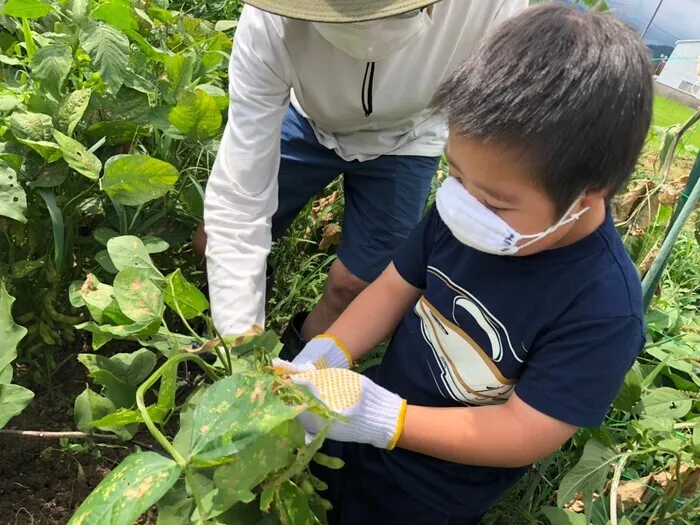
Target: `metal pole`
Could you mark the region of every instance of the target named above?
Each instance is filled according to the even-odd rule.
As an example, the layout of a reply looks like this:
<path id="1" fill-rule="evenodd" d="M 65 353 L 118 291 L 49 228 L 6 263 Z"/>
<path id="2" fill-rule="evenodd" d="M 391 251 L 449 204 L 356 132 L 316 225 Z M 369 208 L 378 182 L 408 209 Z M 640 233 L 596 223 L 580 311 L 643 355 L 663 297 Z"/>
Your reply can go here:
<path id="1" fill-rule="evenodd" d="M 682 228 L 700 201 L 700 154 L 699 152 L 681 198 L 676 206 L 670 227 L 657 255 L 642 282 L 644 307 L 645 312 L 651 303 L 655 292 L 661 280 L 663 272 L 670 258 L 673 247 L 680 234 Z"/>
<path id="2" fill-rule="evenodd" d="M 642 40 L 643 39 L 648 31 L 660 8 L 663 2 L 663 0 L 659 0 L 659 1 L 654 12 L 652 16 L 641 35 Z"/>

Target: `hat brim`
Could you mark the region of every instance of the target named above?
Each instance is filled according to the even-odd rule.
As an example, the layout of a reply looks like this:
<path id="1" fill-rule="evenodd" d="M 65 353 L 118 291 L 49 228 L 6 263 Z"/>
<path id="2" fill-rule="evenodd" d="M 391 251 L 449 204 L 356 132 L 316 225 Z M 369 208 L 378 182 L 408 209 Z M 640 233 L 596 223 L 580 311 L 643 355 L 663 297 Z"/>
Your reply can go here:
<path id="1" fill-rule="evenodd" d="M 440 0 L 244 0 L 245 3 L 267 12 L 286 17 L 306 21 L 332 23 L 340 23 L 359 22 L 380 19 L 398 15 L 433 4 Z"/>

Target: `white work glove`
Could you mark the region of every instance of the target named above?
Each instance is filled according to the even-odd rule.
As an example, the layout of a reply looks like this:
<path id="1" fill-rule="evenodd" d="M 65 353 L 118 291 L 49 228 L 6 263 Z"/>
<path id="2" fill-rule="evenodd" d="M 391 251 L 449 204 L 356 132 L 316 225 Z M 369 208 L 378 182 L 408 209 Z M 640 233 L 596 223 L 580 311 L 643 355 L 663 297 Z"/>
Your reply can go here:
<path id="1" fill-rule="evenodd" d="M 402 432 L 407 404 L 405 400 L 373 382 L 365 376 L 346 369 L 336 368 L 323 368 L 290 373 L 289 377 L 295 384 L 307 387 L 311 393 L 326 405 L 330 410 L 346 417 L 348 422 L 334 421 L 327 437 L 337 441 L 363 443 L 390 450 L 395 447 Z M 310 435 L 314 435 L 327 424 L 326 420 L 308 410 L 297 417 Z"/>
<path id="2" fill-rule="evenodd" d="M 338 368 L 349 369 L 352 364 L 352 358 L 344 344 L 334 336 L 327 334 L 323 334 L 314 338 L 306 344 L 300 353 L 290 362 L 285 361 L 278 359 L 273 360 L 273 365 L 277 368 L 281 368 L 284 372 L 289 373 L 326 368 Z"/>

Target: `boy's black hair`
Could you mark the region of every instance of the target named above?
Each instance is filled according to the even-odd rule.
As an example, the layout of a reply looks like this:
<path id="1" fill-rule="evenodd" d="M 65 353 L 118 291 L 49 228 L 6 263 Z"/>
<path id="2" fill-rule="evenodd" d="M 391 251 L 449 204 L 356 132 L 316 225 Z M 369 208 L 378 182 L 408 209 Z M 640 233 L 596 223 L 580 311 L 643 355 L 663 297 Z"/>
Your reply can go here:
<path id="1" fill-rule="evenodd" d="M 653 89 L 648 51 L 634 31 L 611 15 L 584 11 L 561 5 L 548 4 L 530 8 L 503 23 L 481 44 L 476 53 L 442 84 L 431 104 L 448 118 L 451 132 L 465 139 L 500 145 L 521 152 L 530 163 L 533 179 L 554 201 L 559 217 L 586 190 L 607 190 L 609 197 L 621 188 L 634 169 L 651 122 Z"/>

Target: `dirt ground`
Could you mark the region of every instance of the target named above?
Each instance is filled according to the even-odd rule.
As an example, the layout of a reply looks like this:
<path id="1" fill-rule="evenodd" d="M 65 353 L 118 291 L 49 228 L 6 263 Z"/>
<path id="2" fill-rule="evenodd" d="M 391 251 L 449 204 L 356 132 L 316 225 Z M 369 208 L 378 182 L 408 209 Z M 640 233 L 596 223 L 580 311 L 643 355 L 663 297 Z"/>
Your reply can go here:
<path id="1" fill-rule="evenodd" d="M 67 523 L 78 506 L 97 485 L 129 452 L 128 448 L 119 442 L 99 443 L 82 440 L 71 440 L 70 445 L 83 450 L 71 450 L 67 447 L 62 448 L 59 440 L 0 434 L 0 525 L 63 525 Z M 75 431 L 72 412 L 72 400 L 85 386 L 86 382 L 80 378 L 81 372 L 73 369 L 52 392 L 39 394 L 23 413 L 10 421 L 6 429 L 54 431 Z M 155 524 L 155 513 L 151 512 L 138 522 L 143 525 Z"/>

